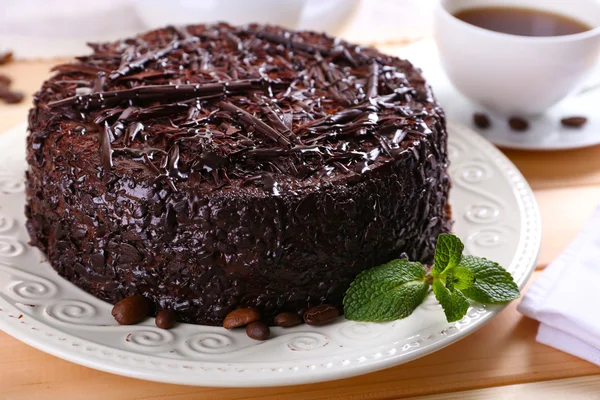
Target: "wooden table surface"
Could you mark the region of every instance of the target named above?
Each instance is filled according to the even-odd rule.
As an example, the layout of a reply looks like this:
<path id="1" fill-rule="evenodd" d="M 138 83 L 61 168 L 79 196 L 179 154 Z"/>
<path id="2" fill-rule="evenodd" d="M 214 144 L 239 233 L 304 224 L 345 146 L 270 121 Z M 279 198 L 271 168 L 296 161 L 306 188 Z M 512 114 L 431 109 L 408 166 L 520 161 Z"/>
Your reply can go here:
<path id="1" fill-rule="evenodd" d="M 452 393 L 442 397 L 450 399 L 518 399 L 533 398 L 556 399 L 600 399 L 600 367 L 535 342 L 538 322 L 522 317 L 516 310 L 517 303 L 513 302 L 502 313 L 481 329 L 458 343 L 410 363 L 382 371 L 348 379 L 317 384 L 288 387 L 245 389 L 200 388 L 156 383 L 122 377 L 90 369 L 53 357 L 26 345 L 0 331 L 0 400 L 89 399 L 180 399 L 195 398 L 228 399 L 393 399 L 411 397 L 431 399 L 442 393 Z M 543 231 L 543 238 L 538 270 L 542 269 L 561 252 L 582 226 L 600 200 L 600 146 L 585 149 L 559 152 L 531 152 L 509 151 L 505 152 L 527 178 L 533 189 L 541 210 Z M 31 95 L 46 77 L 55 61 L 17 62 L 0 67 L 0 72 L 14 78 L 14 87 Z M 31 101 L 29 95 L 21 105 L 0 105 L 0 133 L 24 121 Z M 393 53 L 394 47 L 387 46 L 384 50 Z"/>

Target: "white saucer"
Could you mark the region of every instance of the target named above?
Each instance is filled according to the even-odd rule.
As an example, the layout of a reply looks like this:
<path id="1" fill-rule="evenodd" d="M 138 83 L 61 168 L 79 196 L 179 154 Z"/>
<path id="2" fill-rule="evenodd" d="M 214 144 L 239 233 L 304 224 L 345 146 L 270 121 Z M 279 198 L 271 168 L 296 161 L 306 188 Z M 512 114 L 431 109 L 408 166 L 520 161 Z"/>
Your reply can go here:
<path id="1" fill-rule="evenodd" d="M 400 57 L 408 59 L 416 66 L 422 69 L 427 80 L 431 85 L 437 98 L 444 108 L 449 119 L 470 127 L 496 145 L 505 148 L 528 150 L 561 150 L 579 148 L 600 144 L 600 113 L 598 113 L 598 104 L 600 104 L 600 89 L 586 91 L 566 99 L 550 109 L 542 116 L 529 120 L 530 126 L 526 132 L 515 132 L 510 129 L 506 118 L 495 116 L 469 100 L 454 87 L 442 69 L 434 39 L 426 39 L 406 47 L 397 53 Z M 588 118 L 588 122 L 581 128 L 569 128 L 561 126 L 560 119 L 571 116 L 584 116 Z M 492 125 L 489 129 L 478 129 L 472 122 L 474 112 L 485 112 L 490 118 Z M 599 77 L 595 76 L 591 79 L 596 83 Z"/>
<path id="2" fill-rule="evenodd" d="M 334 323 L 320 327 L 302 325 L 291 328 L 272 328 L 272 338 L 264 342 L 249 339 L 242 329 L 229 331 L 221 327 L 179 324 L 169 331 L 155 328 L 153 317 L 135 326 L 119 326 L 111 316 L 111 305 L 91 296 L 58 276 L 37 249 L 29 246 L 24 217 L 25 125 L 0 135 L 0 329 L 20 340 L 43 351 L 79 364 L 121 375 L 156 381 L 192 385 L 219 386 L 272 386 L 309 383 L 344 378 L 393 366 L 427 355 L 464 337 L 481 327 L 502 310 L 503 306 L 484 306 L 473 304 L 462 321 L 448 323 L 441 308 L 431 294 L 408 318 L 387 323 L 357 323 L 341 317 Z M 449 154 L 452 162 L 450 170 L 453 186 L 450 197 L 455 221 L 454 231 L 464 241 L 466 252 L 495 260 L 507 268 L 521 289 L 535 268 L 541 237 L 540 217 L 533 194 L 522 175 L 504 155 L 486 140 L 470 130 L 450 123 Z"/>

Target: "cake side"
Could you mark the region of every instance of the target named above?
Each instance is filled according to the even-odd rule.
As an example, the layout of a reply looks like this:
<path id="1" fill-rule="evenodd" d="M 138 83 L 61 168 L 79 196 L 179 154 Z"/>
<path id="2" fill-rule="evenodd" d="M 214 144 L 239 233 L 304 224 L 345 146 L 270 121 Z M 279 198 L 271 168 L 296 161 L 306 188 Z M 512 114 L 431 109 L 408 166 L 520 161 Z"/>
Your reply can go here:
<path id="1" fill-rule="evenodd" d="M 196 92 L 188 103 L 161 94 L 149 101 L 131 97 L 94 105 L 94 93 L 119 92 L 121 96 L 133 73 L 144 74 L 131 89 L 148 86 L 152 71 L 169 69 L 169 61 L 160 67 L 160 56 L 137 72 L 116 73 L 112 83 L 94 76 L 92 67 L 113 68 L 115 54 L 124 59 L 133 40 L 96 46 L 96 56 L 85 58 L 74 67 L 63 67 L 40 91 L 30 117 L 28 144 L 27 217 L 32 243 L 44 251 L 59 274 L 99 298 L 112 302 L 137 293 L 152 299 L 157 309 L 173 308 L 181 321 L 218 325 L 229 311 L 242 306 L 256 307 L 267 317 L 284 310 L 298 312 L 320 303 L 339 305 L 347 287 L 358 272 L 406 253 L 412 259 L 430 263 L 437 234 L 449 231 L 450 223 L 446 214 L 448 186 L 445 119 L 420 74 L 409 63 L 310 33 L 293 34 L 278 28 L 251 26 L 239 43 L 230 36 L 243 36 L 236 27 L 187 27 L 188 36 L 210 32 L 239 53 L 253 40 L 259 40 L 270 57 L 287 55 L 292 68 L 280 68 L 247 92 L 219 92 L 217 97 L 199 100 Z M 342 79 L 311 89 L 307 80 L 299 78 L 310 64 L 320 65 L 321 51 L 332 68 L 352 78 L 353 85 L 332 90 Z M 187 40 L 179 27 L 149 33 L 141 38 L 165 38 L 155 46 L 168 46 L 172 40 Z M 296 71 L 292 79 L 302 96 L 300 106 L 290 97 L 290 70 Z M 202 85 L 240 80 L 213 74 Z M 186 76 L 197 69 L 190 58 L 180 71 Z M 80 88 L 89 88 L 87 100 L 72 98 Z M 175 73 L 167 78 L 173 88 L 182 80 Z M 339 93 L 356 91 L 349 105 Z M 385 75 L 386 61 L 393 67 L 389 81 Z M 294 61 L 291 52 L 301 53 L 302 62 Z M 124 71 L 128 63 L 120 63 L 113 71 Z M 314 47 L 298 49 L 299 43 L 308 43 Z M 272 128 L 275 134 L 252 117 Z M 184 54 L 193 53 L 183 45 Z"/>
<path id="2" fill-rule="evenodd" d="M 130 181 L 120 180 L 129 189 L 107 193 L 99 182 L 97 187 L 82 186 L 76 181 L 65 181 L 60 172 L 73 167 L 54 164 L 54 171 L 47 171 L 43 179 L 30 178 L 30 190 L 39 191 L 46 198 L 56 198 L 56 203 L 30 201 L 30 228 L 34 244 L 43 249 L 60 274 L 99 298 L 113 302 L 130 295 L 143 294 L 162 308 L 173 308 L 184 321 L 217 325 L 228 312 L 240 306 L 255 306 L 269 316 L 283 310 L 299 311 L 319 303 L 340 304 L 344 291 L 357 273 L 406 253 L 412 259 L 430 262 L 437 234 L 450 230 L 445 216 L 444 175 L 434 168 L 431 161 L 420 163 L 432 150 L 423 144 L 415 153 L 409 152 L 390 167 L 396 171 L 349 187 L 332 186 L 305 194 L 249 198 L 245 196 L 197 198 L 184 191 L 161 199 L 161 188 L 143 188 Z M 124 192 L 138 192 L 140 197 L 125 196 Z"/>

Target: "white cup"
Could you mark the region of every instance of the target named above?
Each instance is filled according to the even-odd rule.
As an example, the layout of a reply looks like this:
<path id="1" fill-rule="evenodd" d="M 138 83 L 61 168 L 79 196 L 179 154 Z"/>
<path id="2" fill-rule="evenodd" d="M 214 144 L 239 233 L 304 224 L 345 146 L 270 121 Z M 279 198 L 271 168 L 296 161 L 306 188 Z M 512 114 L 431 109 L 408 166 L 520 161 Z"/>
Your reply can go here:
<path id="1" fill-rule="evenodd" d="M 564 98 L 580 89 L 584 81 L 594 69 L 600 50 L 600 2 L 596 0 L 441 0 L 435 10 L 435 37 L 443 67 L 450 79 L 460 92 L 489 110 L 506 116 L 517 115 L 533 115 L 541 113 Z M 573 35 L 545 37 L 528 37 L 501 33 L 481 28 L 462 21 L 452 15 L 462 10 L 487 6 L 520 7 L 537 9 L 553 12 L 580 20 L 594 29 Z"/>

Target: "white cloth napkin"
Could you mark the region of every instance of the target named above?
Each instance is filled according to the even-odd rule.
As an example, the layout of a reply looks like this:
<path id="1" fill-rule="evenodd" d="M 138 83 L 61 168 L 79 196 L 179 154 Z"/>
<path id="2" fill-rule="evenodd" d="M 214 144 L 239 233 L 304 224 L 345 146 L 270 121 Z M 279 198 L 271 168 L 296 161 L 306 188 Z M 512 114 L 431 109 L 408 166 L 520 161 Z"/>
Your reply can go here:
<path id="1" fill-rule="evenodd" d="M 521 313 L 541 322 L 536 341 L 600 365 L 600 205 L 581 231 L 561 255 L 544 270 L 526 293 L 518 308 Z"/>

